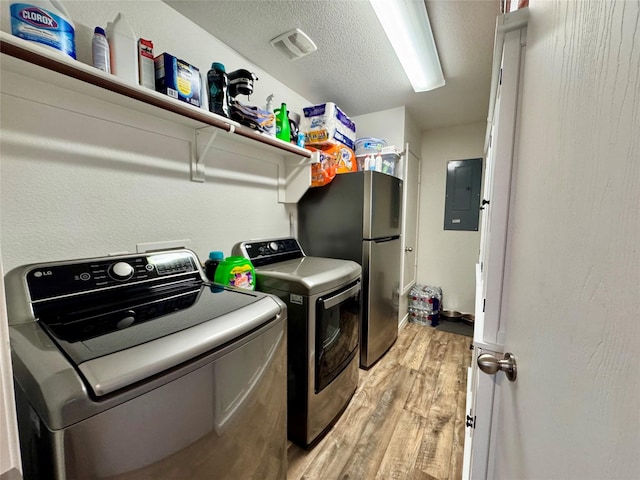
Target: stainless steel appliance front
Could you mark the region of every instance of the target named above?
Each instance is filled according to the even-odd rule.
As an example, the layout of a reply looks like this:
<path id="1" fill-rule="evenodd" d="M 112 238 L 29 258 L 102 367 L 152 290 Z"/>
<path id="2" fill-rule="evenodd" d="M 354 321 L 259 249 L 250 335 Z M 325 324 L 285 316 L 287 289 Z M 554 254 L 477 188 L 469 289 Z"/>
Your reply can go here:
<path id="1" fill-rule="evenodd" d="M 282 239 L 259 240 L 237 244 L 232 253 L 250 258 L 256 267 L 257 287 L 262 291 L 277 295 L 286 303 L 288 312 L 288 429 L 289 439 L 306 448 L 310 448 L 323 438 L 347 406 L 357 387 L 358 374 L 359 330 L 361 310 L 361 268 L 356 262 L 305 256 L 296 240 L 292 238 Z"/>
<path id="2" fill-rule="evenodd" d="M 398 254 L 401 244 L 399 238 L 380 241 L 363 241 L 363 274 L 368 280 L 364 297 L 368 299 L 367 308 L 367 322 L 362 323 L 361 340 L 360 365 L 369 367 L 382 357 L 394 342 L 398 335 L 397 319 L 399 299 L 398 295 L 399 285 L 396 273 L 400 271 L 400 258 Z"/>
<path id="3" fill-rule="evenodd" d="M 329 184 L 321 188 L 309 189 L 298 203 L 299 240 L 306 252 L 311 255 L 355 261 L 362 266 L 363 298 L 360 350 L 360 367 L 370 369 L 391 347 L 397 338 L 399 296 L 402 247 L 400 237 L 402 198 L 402 180 L 379 172 L 366 171 L 339 175 Z"/>
<path id="4" fill-rule="evenodd" d="M 211 287 L 203 282 L 198 260 L 192 252 L 171 253 L 163 260 L 155 254 L 31 265 L 7 273 L 7 300 L 24 478 L 85 479 L 135 479 L 286 478 L 286 312 L 280 300 L 255 292 L 239 292 Z M 48 280 L 55 283 L 53 297 L 47 297 Z M 69 292 L 82 289 L 78 295 Z"/>
<path id="5" fill-rule="evenodd" d="M 306 448 L 311 447 L 323 438 L 347 406 L 357 387 L 358 373 L 358 343 L 360 300 L 360 281 L 344 291 L 348 296 L 335 306 L 329 315 L 338 318 L 334 326 L 339 325 L 343 328 L 325 328 L 332 324 L 321 319 L 324 310 L 322 296 L 333 296 L 334 292 L 294 298 L 295 303 L 291 302 L 291 292 L 266 287 L 262 290 L 277 295 L 286 300 L 288 311 L 288 336 L 294 340 L 289 343 L 288 354 L 288 433 L 289 439 Z M 333 342 L 334 352 L 329 354 L 328 362 L 326 355 L 328 349 L 322 346 Z M 334 368 L 325 367 L 323 372 L 323 365 L 330 365 L 334 363 Z"/>

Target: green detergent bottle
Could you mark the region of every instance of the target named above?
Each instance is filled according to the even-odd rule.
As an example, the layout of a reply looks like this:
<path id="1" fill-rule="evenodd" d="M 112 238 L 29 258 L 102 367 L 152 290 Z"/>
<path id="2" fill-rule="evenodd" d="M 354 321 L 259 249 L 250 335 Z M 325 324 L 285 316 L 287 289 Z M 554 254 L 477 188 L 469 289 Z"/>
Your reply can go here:
<path id="1" fill-rule="evenodd" d="M 251 262 L 246 258 L 238 256 L 231 256 L 220 262 L 215 272 L 215 283 L 231 286 L 244 289 L 255 290 L 255 271 Z"/>
<path id="2" fill-rule="evenodd" d="M 290 125 L 288 115 L 287 107 L 285 103 L 282 103 L 280 108 L 275 110 L 274 112 L 276 115 L 275 119 L 276 125 L 276 137 L 287 142 L 290 142 Z"/>

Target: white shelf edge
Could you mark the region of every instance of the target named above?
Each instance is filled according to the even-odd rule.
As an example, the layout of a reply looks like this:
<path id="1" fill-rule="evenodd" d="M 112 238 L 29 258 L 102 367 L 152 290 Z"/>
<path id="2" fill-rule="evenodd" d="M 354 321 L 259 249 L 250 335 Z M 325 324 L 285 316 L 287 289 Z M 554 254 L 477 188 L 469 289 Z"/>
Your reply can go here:
<path id="1" fill-rule="evenodd" d="M 255 131 L 234 121 L 138 85 L 129 84 L 115 75 L 107 74 L 91 66 L 75 60 L 63 54 L 24 40 L 4 32 L 0 32 L 0 42 L 1 64 L 3 69 L 47 81 L 57 86 L 72 90 L 134 110 L 161 116 L 166 119 L 196 129 L 212 127 L 226 132 L 237 142 L 278 154 L 283 160 L 286 172 L 279 180 L 280 185 L 285 178 L 285 183 L 279 187 L 278 202 L 291 203 L 299 194 L 290 195 L 285 193 L 289 187 L 286 178 L 296 180 L 295 191 L 300 189 L 300 175 L 291 175 L 297 171 L 309 169 L 309 183 L 306 188 L 310 186 L 310 165 L 315 162 L 311 151 Z M 200 158 L 198 168 L 203 168 L 204 158 Z"/>

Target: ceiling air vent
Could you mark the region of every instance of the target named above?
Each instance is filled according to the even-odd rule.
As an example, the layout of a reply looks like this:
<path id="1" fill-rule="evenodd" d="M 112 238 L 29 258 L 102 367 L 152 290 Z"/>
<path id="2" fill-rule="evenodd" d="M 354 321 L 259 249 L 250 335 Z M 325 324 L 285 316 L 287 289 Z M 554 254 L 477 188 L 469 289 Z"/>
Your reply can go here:
<path id="1" fill-rule="evenodd" d="M 296 28 L 275 38 L 270 41 L 271 45 L 279 52 L 291 60 L 296 60 L 317 50 L 315 43 L 303 32 L 299 29 Z"/>

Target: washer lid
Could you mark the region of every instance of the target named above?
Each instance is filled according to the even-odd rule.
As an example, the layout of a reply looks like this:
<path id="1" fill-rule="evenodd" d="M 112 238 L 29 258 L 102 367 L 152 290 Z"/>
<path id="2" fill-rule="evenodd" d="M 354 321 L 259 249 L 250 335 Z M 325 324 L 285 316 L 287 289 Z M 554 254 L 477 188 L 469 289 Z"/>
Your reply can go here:
<path id="1" fill-rule="evenodd" d="M 275 289 L 306 295 L 314 295 L 332 289 L 338 288 L 358 278 L 361 274 L 361 266 L 354 261 L 319 257 L 306 256 L 301 258 L 288 260 L 256 268 L 257 286 L 259 290 L 268 291 Z"/>

